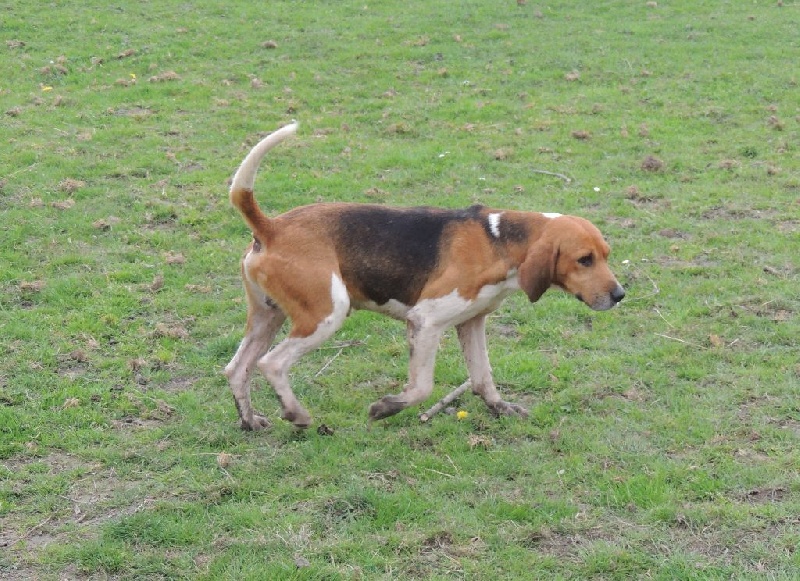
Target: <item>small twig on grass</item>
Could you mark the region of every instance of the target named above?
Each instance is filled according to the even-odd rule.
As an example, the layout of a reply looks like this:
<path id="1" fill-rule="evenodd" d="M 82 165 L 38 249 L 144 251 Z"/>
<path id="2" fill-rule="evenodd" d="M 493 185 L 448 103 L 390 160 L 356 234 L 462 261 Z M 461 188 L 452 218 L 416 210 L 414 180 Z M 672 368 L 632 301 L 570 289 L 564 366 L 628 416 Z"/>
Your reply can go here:
<path id="1" fill-rule="evenodd" d="M 557 177 L 563 180 L 568 184 L 572 182 L 572 178 L 560 173 L 547 171 L 545 170 L 532 169 L 531 172 L 536 173 L 553 176 Z"/>
<path id="2" fill-rule="evenodd" d="M 646 295 L 646 296 L 641 298 L 646 298 L 652 296 L 654 296 L 660 294 L 660 289 L 657 284 L 652 277 L 649 276 L 646 272 L 642 271 L 645 276 L 651 283 L 653 287 L 653 291 L 650 295 Z"/>
<path id="3" fill-rule="evenodd" d="M 333 356 L 329 358 L 322 368 L 317 371 L 314 376 L 315 378 L 320 376 L 332 363 L 342 352 L 344 348 L 340 348 Z"/>
<path id="4" fill-rule="evenodd" d="M 445 456 L 451 465 L 454 469 L 455 472 L 458 473 L 460 472 L 457 466 L 449 455 L 447 455 Z"/>
<path id="5" fill-rule="evenodd" d="M 659 333 L 655 333 L 655 335 L 661 337 L 682 343 L 700 349 L 707 349 L 707 347 L 688 341 L 682 339 Z"/>
<path id="6" fill-rule="evenodd" d="M 331 345 L 327 346 L 322 346 L 317 350 L 325 350 L 342 349 L 350 347 L 366 345 L 363 340 L 351 340 L 353 341 L 335 342 Z"/>
<path id="7" fill-rule="evenodd" d="M 199 453 L 194 453 L 187 455 L 190 456 L 203 456 L 207 455 L 212 456 L 219 457 L 220 453 L 218 452 L 197 452 Z M 225 454 L 231 458 L 237 458 L 241 456 L 237 454 L 228 454 L 223 452 L 223 454 Z"/>
<path id="8" fill-rule="evenodd" d="M 654 310 L 659 316 L 669 327 L 674 329 L 674 325 L 671 324 L 663 315 L 660 311 L 659 309 L 655 308 Z"/>
<path id="9" fill-rule="evenodd" d="M 221 470 L 221 471 L 230 481 L 235 483 L 236 481 L 225 468 L 221 467 L 218 468 Z"/>
<path id="10" fill-rule="evenodd" d="M 636 267 L 635 265 L 631 264 L 634 269 L 644 275 L 650 282 L 653 288 L 652 292 L 646 295 L 642 295 L 634 297 L 628 297 L 626 304 L 630 302 L 643 300 L 660 294 L 660 289 L 654 279 L 646 272 Z"/>
<path id="11" fill-rule="evenodd" d="M 46 519 L 34 526 L 29 529 L 17 538 L 17 539 L 10 542 L 5 546 L 10 547 L 15 545 L 25 539 L 29 537 L 33 532 L 42 527 L 50 521 L 54 517 L 50 516 L 46 518 Z"/>
<path id="12" fill-rule="evenodd" d="M 424 423 L 430 420 L 435 415 L 440 412 L 443 408 L 463 394 L 471 385 L 471 381 L 469 379 L 462 384 L 443 398 L 428 410 L 419 416 L 420 421 Z"/>
<path id="13" fill-rule="evenodd" d="M 438 475 L 450 478 L 454 477 L 453 476 L 453 474 L 446 473 L 435 469 L 422 467 L 421 469 Z M 413 464 L 412 463 L 412 467 L 416 469 L 420 469 L 419 467 Z"/>
<path id="14" fill-rule="evenodd" d="M 363 342 L 359 341 L 351 341 L 338 345 L 338 350 L 333 356 L 328 359 L 321 369 L 316 372 L 314 376 L 315 378 L 320 376 L 332 363 L 342 352 L 346 348 L 356 346 L 363 345 Z"/>
<path id="15" fill-rule="evenodd" d="M 38 165 L 38 162 L 35 162 L 26 167 L 24 167 L 17 169 L 17 170 L 7 174 L 3 177 L 7 178 L 10 178 L 17 175 L 17 174 L 31 170 L 37 165 Z"/>

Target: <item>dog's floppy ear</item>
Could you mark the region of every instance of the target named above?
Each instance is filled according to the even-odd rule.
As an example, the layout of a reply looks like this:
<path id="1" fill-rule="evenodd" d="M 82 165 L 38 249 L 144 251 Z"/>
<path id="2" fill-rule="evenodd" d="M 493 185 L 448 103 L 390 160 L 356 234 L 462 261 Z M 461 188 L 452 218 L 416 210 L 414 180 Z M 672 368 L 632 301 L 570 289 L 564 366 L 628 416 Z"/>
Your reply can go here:
<path id="1" fill-rule="evenodd" d="M 554 281 L 557 253 L 550 242 L 539 241 L 530 247 L 525 259 L 518 269 L 518 279 L 520 287 L 528 295 L 530 302 L 535 302 L 544 294 Z"/>

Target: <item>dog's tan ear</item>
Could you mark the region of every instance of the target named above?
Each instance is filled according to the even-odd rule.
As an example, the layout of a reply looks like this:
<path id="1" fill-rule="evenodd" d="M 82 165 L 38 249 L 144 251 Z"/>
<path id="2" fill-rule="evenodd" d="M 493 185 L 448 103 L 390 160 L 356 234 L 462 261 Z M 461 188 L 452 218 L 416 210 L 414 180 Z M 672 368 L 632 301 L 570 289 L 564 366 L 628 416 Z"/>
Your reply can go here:
<path id="1" fill-rule="evenodd" d="M 525 259 L 518 269 L 518 279 L 520 287 L 528 296 L 531 302 L 536 302 L 547 290 L 553 284 L 556 265 L 557 253 L 553 248 L 552 244 L 547 242 L 539 242 L 531 246 Z"/>

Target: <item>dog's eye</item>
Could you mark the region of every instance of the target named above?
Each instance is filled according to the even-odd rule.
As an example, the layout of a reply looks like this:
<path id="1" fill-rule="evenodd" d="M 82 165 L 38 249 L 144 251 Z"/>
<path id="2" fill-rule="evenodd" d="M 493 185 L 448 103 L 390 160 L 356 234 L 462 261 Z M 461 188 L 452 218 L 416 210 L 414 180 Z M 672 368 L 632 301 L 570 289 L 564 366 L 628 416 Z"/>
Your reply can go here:
<path id="1" fill-rule="evenodd" d="M 578 259 L 579 264 L 580 264 L 585 267 L 589 267 L 592 266 L 593 262 L 593 255 L 589 254 Z"/>

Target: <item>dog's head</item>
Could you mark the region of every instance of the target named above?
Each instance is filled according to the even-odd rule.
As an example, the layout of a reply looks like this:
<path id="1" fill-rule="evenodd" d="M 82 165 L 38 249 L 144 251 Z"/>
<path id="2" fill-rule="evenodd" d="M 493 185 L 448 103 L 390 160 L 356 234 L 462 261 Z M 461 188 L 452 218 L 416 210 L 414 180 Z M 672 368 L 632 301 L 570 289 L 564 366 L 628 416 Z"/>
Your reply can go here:
<path id="1" fill-rule="evenodd" d="M 571 294 L 595 310 L 608 310 L 624 298 L 625 292 L 609 268 L 607 260 L 611 249 L 597 228 L 587 220 L 572 216 L 559 216 L 548 220 L 544 223 L 542 233 L 531 245 L 523 262 L 519 267 L 518 278 L 520 286 L 532 302 L 537 301 L 549 287 L 556 286 Z"/>

